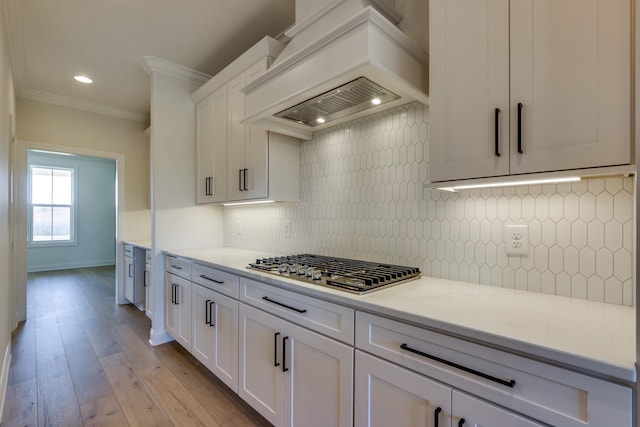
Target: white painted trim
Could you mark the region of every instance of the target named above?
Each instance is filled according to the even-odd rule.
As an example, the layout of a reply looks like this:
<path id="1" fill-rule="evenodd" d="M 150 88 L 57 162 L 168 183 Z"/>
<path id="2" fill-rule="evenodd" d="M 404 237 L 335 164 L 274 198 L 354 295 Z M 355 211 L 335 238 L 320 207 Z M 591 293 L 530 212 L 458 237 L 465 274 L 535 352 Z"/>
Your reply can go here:
<path id="1" fill-rule="evenodd" d="M 29 99 L 46 103 L 97 113 L 145 123 L 149 123 L 149 117 L 145 114 L 141 114 L 131 111 L 108 106 L 74 98 L 33 89 L 21 89 L 17 95 L 20 98 Z"/>
<path id="2" fill-rule="evenodd" d="M 185 81 L 198 85 L 202 85 L 212 77 L 209 75 L 165 60 L 152 56 L 145 56 L 142 61 L 142 66 L 147 73 L 150 74 L 156 72 Z"/>
<path id="3" fill-rule="evenodd" d="M 150 332 L 150 336 L 149 343 L 153 346 L 155 346 L 163 344 L 169 342 L 174 341 L 174 338 L 169 334 L 163 330 L 162 332 L 157 332 L 152 328 Z"/>
<path id="4" fill-rule="evenodd" d="M 342 3 L 343 0 L 334 0 L 328 2 L 322 7 L 313 13 L 309 15 L 303 20 L 301 22 L 297 22 L 291 27 L 284 32 L 285 36 L 292 38 L 301 32 L 321 17 L 329 12 L 337 6 Z"/>
<path id="5" fill-rule="evenodd" d="M 120 241 L 125 236 L 126 224 L 126 215 L 124 215 L 125 199 L 125 154 L 85 148 L 43 143 L 32 141 L 20 140 L 16 149 L 16 153 L 14 169 L 16 173 L 16 178 L 14 182 L 15 206 L 15 221 L 14 228 L 17 236 L 26 236 L 27 230 L 27 201 L 26 197 L 27 155 L 27 149 L 36 149 L 112 159 L 116 161 L 117 195 L 116 230 L 116 272 L 115 276 L 116 284 L 115 303 L 120 304 L 128 303 L 124 297 L 124 268 L 122 264 L 123 254 L 123 246 Z M 14 240 L 14 248 L 13 255 L 16 281 L 13 294 L 14 323 L 26 319 L 27 253 L 27 238 Z"/>
<path id="6" fill-rule="evenodd" d="M 4 357 L 4 361 L 0 375 L 0 421 L 2 418 L 6 398 L 11 358 L 11 340 L 7 345 Z"/>
<path id="7" fill-rule="evenodd" d="M 110 260 L 93 261 L 81 262 L 74 262 L 62 264 L 56 264 L 40 265 L 27 269 L 28 272 L 34 272 L 49 271 L 62 270 L 83 268 L 98 267 L 114 265 L 116 264 L 115 258 Z"/>

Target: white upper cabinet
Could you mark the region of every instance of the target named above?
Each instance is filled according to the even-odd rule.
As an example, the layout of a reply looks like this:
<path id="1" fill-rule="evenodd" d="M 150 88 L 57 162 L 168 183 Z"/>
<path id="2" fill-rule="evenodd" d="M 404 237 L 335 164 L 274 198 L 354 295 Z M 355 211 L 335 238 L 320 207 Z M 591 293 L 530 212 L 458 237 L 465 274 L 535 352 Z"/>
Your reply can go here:
<path id="1" fill-rule="evenodd" d="M 632 103 L 631 32 L 631 0 L 431 0 L 430 5 L 430 182 L 629 164 L 631 160 L 631 107 Z"/>
<path id="2" fill-rule="evenodd" d="M 245 117 L 246 109 L 244 86 L 266 71 L 271 60 L 284 47 L 281 43 L 266 37 L 242 55 L 191 95 L 196 105 L 197 203 L 217 203 L 231 201 L 260 200 L 299 201 L 300 159 L 299 140 L 271 133 L 242 123 Z"/>
<path id="3" fill-rule="evenodd" d="M 197 202 L 202 203 L 220 202 L 227 199 L 227 147 L 226 143 L 227 137 L 227 86 L 225 85 L 214 92 L 196 105 L 196 134 Z"/>

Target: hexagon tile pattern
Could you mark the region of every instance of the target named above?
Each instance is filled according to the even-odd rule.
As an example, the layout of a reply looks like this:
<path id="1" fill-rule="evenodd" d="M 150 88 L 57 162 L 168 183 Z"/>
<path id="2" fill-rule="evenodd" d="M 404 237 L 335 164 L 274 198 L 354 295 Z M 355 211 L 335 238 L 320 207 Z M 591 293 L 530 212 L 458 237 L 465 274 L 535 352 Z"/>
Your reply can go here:
<path id="1" fill-rule="evenodd" d="M 302 142 L 301 203 L 226 207 L 224 245 L 283 254 L 303 252 L 417 266 L 424 275 L 624 305 L 633 305 L 632 261 L 633 211 L 633 179 L 620 177 L 591 179 L 569 184 L 544 185 L 468 190 L 457 194 L 424 188 L 428 170 L 428 107 L 414 103 L 317 132 L 312 141 Z M 503 239 L 503 224 L 529 224 L 529 256 L 506 257 Z M 291 221 L 291 238 L 285 236 L 285 221 Z"/>

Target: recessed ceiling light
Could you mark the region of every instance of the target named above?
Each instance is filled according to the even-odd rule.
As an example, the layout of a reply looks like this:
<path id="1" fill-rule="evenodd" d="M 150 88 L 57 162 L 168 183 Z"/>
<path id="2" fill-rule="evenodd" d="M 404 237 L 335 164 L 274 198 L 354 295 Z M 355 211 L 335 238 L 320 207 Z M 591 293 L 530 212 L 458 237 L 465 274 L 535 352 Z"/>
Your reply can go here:
<path id="1" fill-rule="evenodd" d="M 371 101 L 372 104 L 375 105 L 380 105 L 381 103 L 381 102 L 380 98 L 373 98 Z"/>
<path id="2" fill-rule="evenodd" d="M 325 123 L 325 119 L 323 118 L 319 118 L 318 117 L 317 122 L 321 124 L 324 123 Z"/>
<path id="3" fill-rule="evenodd" d="M 87 84 L 93 83 L 93 80 L 86 76 L 82 75 L 77 75 L 73 77 L 76 81 Z"/>

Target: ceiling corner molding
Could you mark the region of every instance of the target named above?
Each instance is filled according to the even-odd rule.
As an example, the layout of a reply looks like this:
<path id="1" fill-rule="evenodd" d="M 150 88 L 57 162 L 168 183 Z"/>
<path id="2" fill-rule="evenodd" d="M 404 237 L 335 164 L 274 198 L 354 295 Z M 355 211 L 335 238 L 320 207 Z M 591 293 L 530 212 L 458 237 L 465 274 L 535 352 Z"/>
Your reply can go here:
<path id="1" fill-rule="evenodd" d="M 184 80 L 197 85 L 201 85 L 208 81 L 212 76 L 159 58 L 152 56 L 145 56 L 142 61 L 142 66 L 148 74 L 156 72 L 173 77 Z"/>
<path id="2" fill-rule="evenodd" d="M 75 98 L 59 95 L 48 92 L 31 89 L 21 90 L 17 95 L 18 97 L 61 106 L 71 108 L 97 113 L 140 122 L 145 123 L 149 123 L 149 119 L 148 115 L 136 113 L 131 111 L 89 102 Z"/>
<path id="3" fill-rule="evenodd" d="M 10 59 L 15 89 L 19 92 L 24 89 L 25 85 L 24 76 L 26 76 L 26 63 L 24 54 L 21 19 L 21 9 L 19 0 L 4 0 L 2 3 L 3 12 L 6 29 Z"/>

